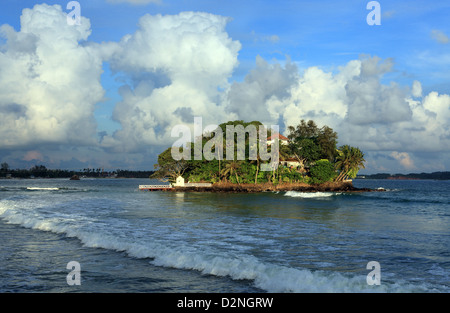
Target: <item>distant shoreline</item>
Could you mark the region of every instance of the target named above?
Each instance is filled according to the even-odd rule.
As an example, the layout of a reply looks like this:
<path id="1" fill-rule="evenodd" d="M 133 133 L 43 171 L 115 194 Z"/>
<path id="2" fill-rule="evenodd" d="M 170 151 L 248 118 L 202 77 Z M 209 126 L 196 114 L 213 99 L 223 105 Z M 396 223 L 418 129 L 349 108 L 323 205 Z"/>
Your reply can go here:
<path id="1" fill-rule="evenodd" d="M 51 178 L 69 179 L 74 175 L 78 175 L 81 180 L 85 178 L 91 178 L 128 179 L 132 178 L 141 179 L 149 178 L 155 171 L 141 171 L 119 170 L 113 176 L 111 171 L 102 173 L 101 172 L 93 174 L 92 172 L 86 176 L 86 172 L 54 169 L 45 169 L 43 173 L 36 173 L 29 170 L 15 169 L 1 172 L 0 170 L 0 179 L 16 179 Z M 442 171 L 444 172 L 422 173 L 396 174 L 382 173 L 363 175 L 358 175 L 355 179 L 361 180 L 368 179 L 393 180 L 450 180 L 450 171 Z"/>
<path id="2" fill-rule="evenodd" d="M 445 172 L 422 173 L 399 174 L 401 173 L 394 174 L 382 173 L 366 175 L 358 175 L 355 179 L 376 179 L 399 180 L 450 180 L 450 172 Z"/>

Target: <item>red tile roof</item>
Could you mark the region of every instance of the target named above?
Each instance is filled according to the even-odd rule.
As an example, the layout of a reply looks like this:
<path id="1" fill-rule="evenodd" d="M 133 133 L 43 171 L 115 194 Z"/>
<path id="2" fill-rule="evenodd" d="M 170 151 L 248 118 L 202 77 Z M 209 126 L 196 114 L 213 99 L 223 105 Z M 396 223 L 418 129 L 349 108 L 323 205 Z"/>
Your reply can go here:
<path id="1" fill-rule="evenodd" d="M 282 135 L 278 133 L 276 133 L 274 134 L 268 138 L 266 139 L 268 140 L 272 140 L 278 138 L 280 140 L 289 140 L 289 139 Z"/>

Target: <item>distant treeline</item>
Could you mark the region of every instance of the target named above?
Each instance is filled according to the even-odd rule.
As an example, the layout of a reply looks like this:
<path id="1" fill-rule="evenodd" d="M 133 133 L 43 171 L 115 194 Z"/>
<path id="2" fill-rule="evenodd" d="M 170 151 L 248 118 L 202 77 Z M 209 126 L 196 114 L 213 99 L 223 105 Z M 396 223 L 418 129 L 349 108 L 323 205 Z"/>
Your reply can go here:
<path id="1" fill-rule="evenodd" d="M 42 165 L 37 165 L 29 169 L 10 169 L 8 163 L 2 163 L 0 170 L 0 178 L 70 178 L 75 175 L 79 176 L 81 178 L 85 177 L 96 178 L 147 178 L 155 172 L 153 171 L 135 171 L 118 169 L 113 171 L 106 171 L 100 168 L 87 168 L 76 171 L 72 170 L 52 169 L 48 169 Z"/>
<path id="2" fill-rule="evenodd" d="M 399 174 L 394 174 L 382 173 L 369 175 L 365 175 L 364 178 L 368 179 L 422 179 L 443 180 L 450 180 L 450 172 L 434 172 L 432 173 L 421 173 Z M 357 177 L 359 178 L 363 178 L 364 177 Z"/>
<path id="3" fill-rule="evenodd" d="M 148 178 L 156 171 L 140 171 L 122 170 L 116 170 L 117 178 Z"/>

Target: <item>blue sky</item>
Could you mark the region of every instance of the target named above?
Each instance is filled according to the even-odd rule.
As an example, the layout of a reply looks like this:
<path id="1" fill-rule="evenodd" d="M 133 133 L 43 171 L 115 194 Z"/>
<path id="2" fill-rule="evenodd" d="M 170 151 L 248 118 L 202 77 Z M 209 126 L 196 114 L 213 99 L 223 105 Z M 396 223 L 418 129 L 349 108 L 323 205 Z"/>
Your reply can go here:
<path id="1" fill-rule="evenodd" d="M 66 0 L 51 1 L 3 0 L 0 15 L 0 58 L 0 78 L 16 87 L 0 89 L 0 119 L 4 120 L 0 135 L 23 132 L 12 139 L 0 141 L 0 159 L 16 167 L 25 167 L 43 163 L 50 167 L 82 168 L 88 167 L 151 169 L 158 153 L 170 145 L 168 130 L 185 118 L 175 115 L 181 112 L 203 116 L 206 123 L 219 123 L 235 118 L 287 125 L 303 118 L 330 124 L 340 134 L 340 142 L 358 145 L 365 151 L 368 160 L 366 172 L 407 172 L 449 170 L 450 138 L 449 124 L 450 64 L 450 4 L 446 1 L 381 1 L 381 25 L 369 26 L 366 21 L 368 0 L 306 1 L 296 0 L 268 1 L 162 0 L 158 1 L 132 0 L 79 0 L 84 25 L 79 34 L 61 24 L 61 31 L 42 27 L 53 17 L 55 29 L 63 20 L 55 16 L 68 13 Z M 88 100 L 75 93 L 56 114 L 51 108 L 51 89 L 67 95 L 58 79 L 51 83 L 55 75 L 67 78 L 71 87 L 92 95 Z M 37 74 L 23 79 L 20 68 L 30 68 L 31 62 Z M 187 50 L 178 51 L 173 41 L 184 39 Z M 69 63 L 74 52 L 73 64 L 55 61 L 55 56 L 66 56 Z M 25 42 L 36 40 L 36 47 L 24 50 Z M 49 122 L 44 126 L 34 121 L 39 117 Z M 79 131 L 69 132 L 75 125 L 82 125 Z M 80 100 L 83 104 L 72 108 L 72 102 Z M 20 39 L 28 33 L 37 39 Z M 47 136 L 46 131 L 64 134 Z M 46 85 L 45 93 L 37 87 Z M 193 86 L 199 74 L 202 78 Z M 33 103 L 39 96 L 40 104 Z M 186 16 L 181 12 L 194 12 Z M 58 11 L 54 4 L 62 6 Z"/>

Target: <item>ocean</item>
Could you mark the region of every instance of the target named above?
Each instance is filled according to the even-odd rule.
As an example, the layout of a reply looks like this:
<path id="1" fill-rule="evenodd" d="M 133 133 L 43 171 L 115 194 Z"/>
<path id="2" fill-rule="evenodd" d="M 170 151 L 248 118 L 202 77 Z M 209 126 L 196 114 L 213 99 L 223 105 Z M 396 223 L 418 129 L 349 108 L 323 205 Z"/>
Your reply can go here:
<path id="1" fill-rule="evenodd" d="M 450 289 L 450 181 L 419 180 L 415 181 L 373 180 L 354 180 L 354 187 L 385 188 L 386 192 L 340 193 L 263 192 L 253 194 L 138 191 L 138 184 L 149 184 L 149 179 L 83 179 L 79 181 L 64 179 L 38 179 L 18 180 L 0 180 L 0 292 L 33 293 L 301 293 L 331 292 L 340 293 L 423 293 L 448 293 Z"/>

